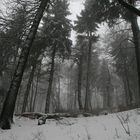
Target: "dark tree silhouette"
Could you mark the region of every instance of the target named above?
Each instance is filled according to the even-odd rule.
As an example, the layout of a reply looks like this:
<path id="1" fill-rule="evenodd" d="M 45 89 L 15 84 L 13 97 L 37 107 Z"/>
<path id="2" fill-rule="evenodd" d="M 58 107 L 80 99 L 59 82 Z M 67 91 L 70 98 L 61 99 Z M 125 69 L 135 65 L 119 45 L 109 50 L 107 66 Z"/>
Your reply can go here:
<path id="1" fill-rule="evenodd" d="M 47 5 L 50 1 L 51 0 L 42 0 L 38 9 L 32 25 L 29 33 L 27 37 L 25 42 L 24 42 L 22 51 L 19 59 L 18 64 L 15 71 L 12 82 L 11 83 L 10 87 L 8 91 L 7 96 L 4 103 L 2 111 L 0 118 L 0 127 L 3 129 L 10 129 L 11 125 L 11 123 L 13 120 L 13 115 L 18 92 L 21 82 L 27 61 L 29 55 L 30 49 L 31 51 L 32 44 L 34 40 L 39 24 L 42 17 L 45 9 Z"/>
<path id="2" fill-rule="evenodd" d="M 139 10 L 132 5 L 128 3 L 123 0 L 118 0 L 119 3 L 126 8 L 131 12 L 136 14 L 136 15 L 140 16 L 140 10 Z"/>

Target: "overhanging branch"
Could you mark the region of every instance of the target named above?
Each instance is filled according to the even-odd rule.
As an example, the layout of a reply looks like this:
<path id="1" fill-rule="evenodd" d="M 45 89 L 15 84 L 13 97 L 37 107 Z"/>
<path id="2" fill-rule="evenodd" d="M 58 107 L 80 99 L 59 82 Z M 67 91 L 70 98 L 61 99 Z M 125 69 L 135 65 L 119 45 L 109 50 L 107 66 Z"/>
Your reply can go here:
<path id="1" fill-rule="evenodd" d="M 118 0 L 119 3 L 130 11 L 136 14 L 136 15 L 140 16 L 140 10 L 139 10 L 132 5 L 128 3 L 123 0 Z"/>

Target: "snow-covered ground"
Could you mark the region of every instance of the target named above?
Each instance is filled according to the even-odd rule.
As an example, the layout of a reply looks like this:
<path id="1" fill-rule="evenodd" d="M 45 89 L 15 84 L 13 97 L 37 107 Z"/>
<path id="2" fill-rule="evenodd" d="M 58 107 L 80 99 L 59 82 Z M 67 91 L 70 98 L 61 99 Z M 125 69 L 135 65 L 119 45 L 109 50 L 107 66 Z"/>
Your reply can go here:
<path id="1" fill-rule="evenodd" d="M 45 125 L 38 126 L 37 124 L 37 120 L 32 120 L 25 118 L 20 118 L 16 117 L 15 120 L 15 124 L 13 125 L 11 130 L 0 130 L 0 140 L 140 140 L 140 109 L 135 109 L 137 110 L 128 111 L 120 113 L 106 115 L 89 117 L 69 118 L 65 118 L 61 120 L 47 120 Z"/>

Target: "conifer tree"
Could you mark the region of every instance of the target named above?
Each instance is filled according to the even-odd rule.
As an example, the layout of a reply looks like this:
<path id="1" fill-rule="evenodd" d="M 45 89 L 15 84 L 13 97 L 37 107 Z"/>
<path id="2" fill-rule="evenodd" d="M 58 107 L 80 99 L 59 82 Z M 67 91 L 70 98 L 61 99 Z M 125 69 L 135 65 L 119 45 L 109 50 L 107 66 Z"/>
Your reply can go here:
<path id="1" fill-rule="evenodd" d="M 70 39 L 68 38 L 70 37 L 71 25 L 70 21 L 67 16 L 70 14 L 68 7 L 69 5 L 67 0 L 58 0 L 54 1 L 53 5 L 50 9 L 49 13 L 47 15 L 44 19 L 42 31 L 42 33 L 44 36 L 44 37 L 49 39 L 48 41 L 49 45 L 48 50 L 50 53 L 50 66 L 49 73 L 48 88 L 46 100 L 45 112 L 48 113 L 50 109 L 50 108 L 52 89 L 53 80 L 55 68 L 55 60 L 56 56 L 57 56 L 63 59 L 68 57 L 68 56 L 70 52 L 70 48 L 72 44 Z M 50 34 L 47 33 L 49 32 Z"/>

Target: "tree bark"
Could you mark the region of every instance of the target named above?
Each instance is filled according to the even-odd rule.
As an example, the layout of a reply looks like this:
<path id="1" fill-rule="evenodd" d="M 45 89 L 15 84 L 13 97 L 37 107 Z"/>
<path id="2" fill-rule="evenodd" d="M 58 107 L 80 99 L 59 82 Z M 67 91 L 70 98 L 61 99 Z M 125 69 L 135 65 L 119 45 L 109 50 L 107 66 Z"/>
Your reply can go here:
<path id="1" fill-rule="evenodd" d="M 55 59 L 56 50 L 56 46 L 54 45 L 53 51 L 52 54 L 51 58 L 52 56 L 51 61 L 51 68 L 49 78 L 49 82 L 47 94 L 46 103 L 45 109 L 45 113 L 49 113 L 50 106 L 50 102 L 52 90 L 52 86 L 54 73 Z"/>
<path id="2" fill-rule="evenodd" d="M 135 48 L 136 59 L 137 63 L 137 67 L 138 79 L 139 97 L 138 96 L 139 100 L 138 103 L 140 107 L 140 33 L 139 26 L 137 20 L 137 16 L 135 14 L 131 13 L 131 24 L 133 35 L 134 42 Z"/>
<path id="3" fill-rule="evenodd" d="M 81 96 L 81 92 L 82 80 L 83 66 L 83 45 L 81 45 L 80 52 L 80 57 L 78 65 L 78 100 L 79 110 L 83 110 L 83 108 Z"/>
<path id="4" fill-rule="evenodd" d="M 88 53 L 87 68 L 86 83 L 86 89 L 85 104 L 84 109 L 85 111 L 89 111 L 91 109 L 91 105 L 90 92 L 90 73 L 91 59 L 92 47 L 92 43 L 91 36 L 93 35 L 89 34 L 89 44 Z"/>
<path id="5" fill-rule="evenodd" d="M 11 127 L 11 123 L 13 120 L 13 115 L 15 107 L 15 105 L 19 88 L 22 80 L 23 75 L 29 54 L 30 50 L 31 50 L 32 44 L 34 40 L 39 24 L 42 17 L 45 9 L 49 1 L 50 0 L 42 0 L 40 5 L 38 9 L 34 20 L 29 33 L 25 42 L 19 59 L 18 64 L 14 73 L 13 79 L 11 83 L 10 87 L 8 91 L 7 96 L 4 103 L 2 111 L 0 118 L 0 127 L 3 129 L 10 129 Z"/>

